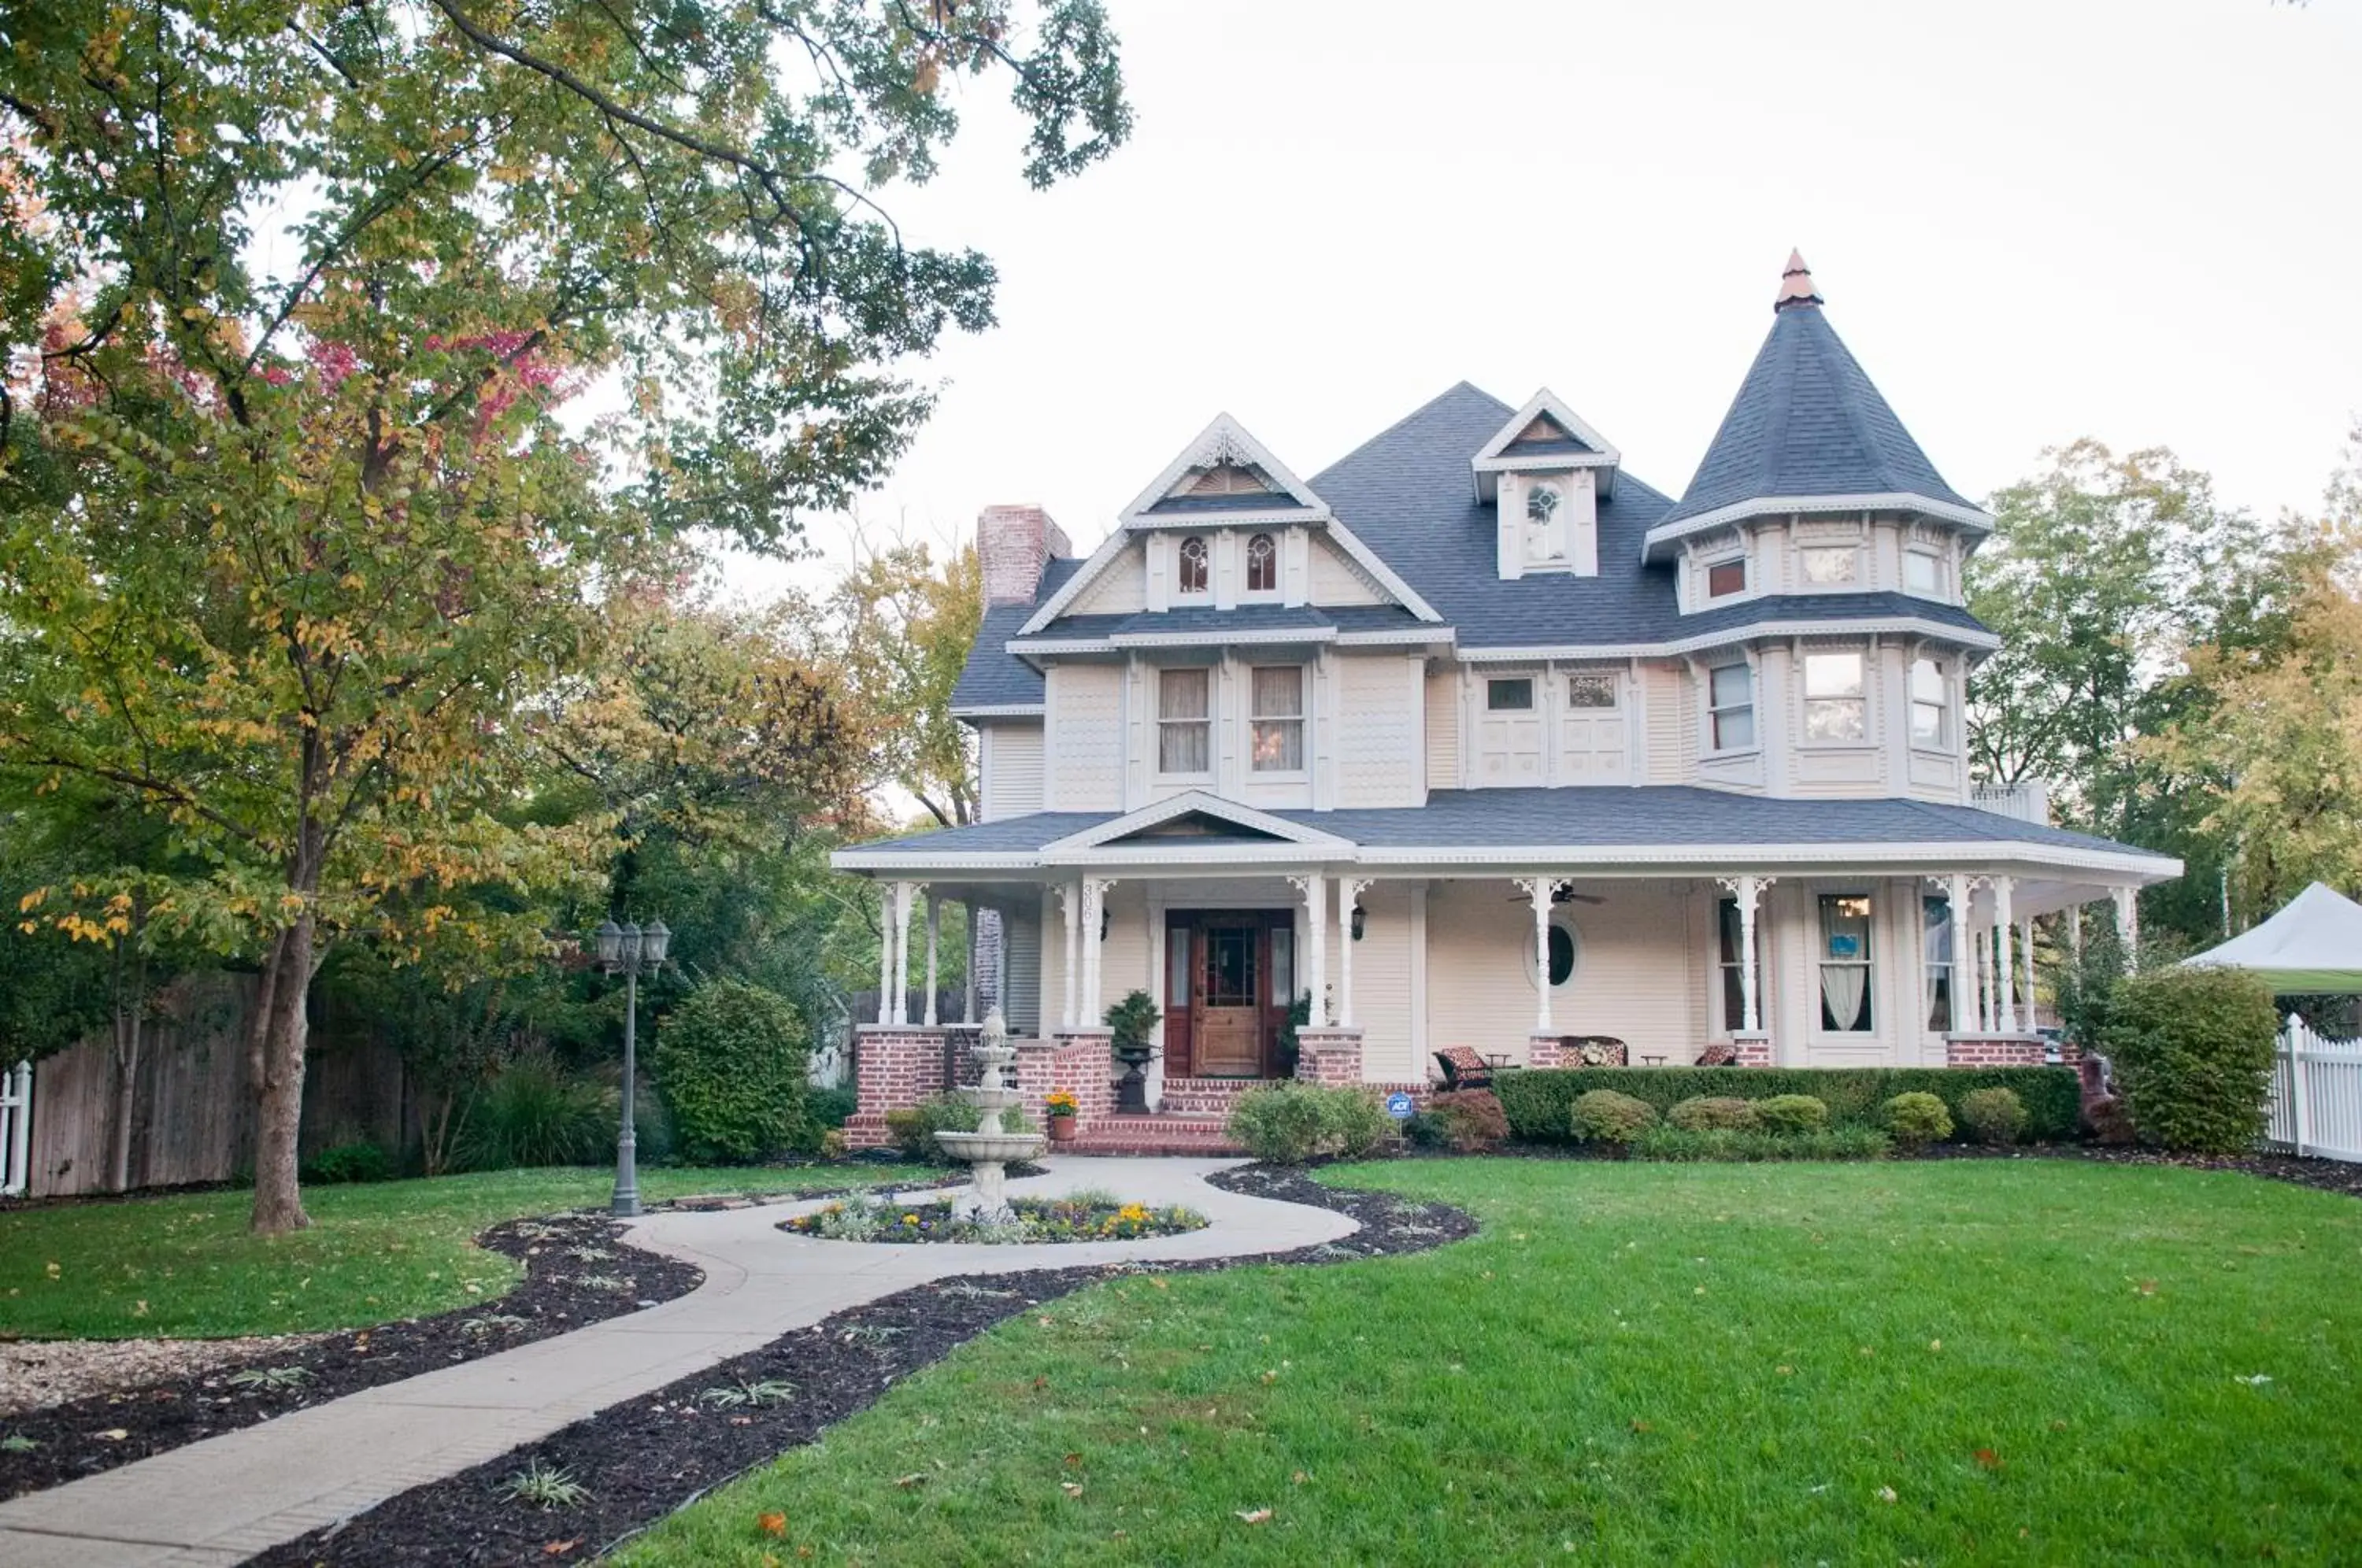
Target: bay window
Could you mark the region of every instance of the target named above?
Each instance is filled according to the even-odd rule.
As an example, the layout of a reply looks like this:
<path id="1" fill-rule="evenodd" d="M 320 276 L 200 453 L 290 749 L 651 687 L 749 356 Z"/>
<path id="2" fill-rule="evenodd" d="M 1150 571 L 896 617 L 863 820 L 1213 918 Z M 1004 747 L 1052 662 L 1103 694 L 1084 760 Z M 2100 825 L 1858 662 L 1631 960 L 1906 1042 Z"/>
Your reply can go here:
<path id="1" fill-rule="evenodd" d="M 1858 652 L 1807 654 L 1805 657 L 1805 738 L 1816 743 L 1860 742 L 1866 738 L 1865 656 Z"/>
<path id="2" fill-rule="evenodd" d="M 1925 657 L 1913 661 L 1910 675 L 1910 739 L 1913 745 L 1938 749 L 1948 745 L 1950 737 L 1949 682 L 1943 662 Z"/>
<path id="3" fill-rule="evenodd" d="M 1171 776 L 1195 776 L 1211 773 L 1211 672 L 1204 668 L 1175 668 L 1160 671 L 1158 715 L 1158 767 L 1161 774 Z"/>

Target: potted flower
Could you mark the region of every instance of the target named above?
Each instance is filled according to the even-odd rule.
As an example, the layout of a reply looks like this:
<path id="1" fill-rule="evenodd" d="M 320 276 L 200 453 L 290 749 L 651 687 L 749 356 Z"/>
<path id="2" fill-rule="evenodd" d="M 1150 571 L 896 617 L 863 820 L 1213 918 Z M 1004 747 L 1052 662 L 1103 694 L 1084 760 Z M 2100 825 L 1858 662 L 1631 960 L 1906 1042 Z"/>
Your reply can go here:
<path id="1" fill-rule="evenodd" d="M 1118 1111 L 1140 1114 L 1147 1112 L 1144 1066 L 1159 1054 L 1152 1034 L 1162 1015 L 1151 996 L 1144 990 L 1133 990 L 1106 1010 L 1106 1020 L 1110 1032 L 1110 1055 L 1127 1069 L 1118 1082 Z"/>
<path id="2" fill-rule="evenodd" d="M 1046 1095 L 1044 1099 L 1049 1136 L 1054 1143 L 1071 1142 L 1076 1135 L 1078 1099 L 1071 1090 L 1057 1088 Z"/>

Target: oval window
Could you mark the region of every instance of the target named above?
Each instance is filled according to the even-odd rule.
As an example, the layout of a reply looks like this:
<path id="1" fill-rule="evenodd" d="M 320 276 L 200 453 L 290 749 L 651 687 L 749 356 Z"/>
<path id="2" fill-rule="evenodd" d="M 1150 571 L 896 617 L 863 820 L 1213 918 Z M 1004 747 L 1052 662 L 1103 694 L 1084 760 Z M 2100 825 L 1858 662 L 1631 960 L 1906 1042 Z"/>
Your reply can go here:
<path id="1" fill-rule="evenodd" d="M 1548 929 L 1548 940 L 1551 984 L 1553 988 L 1563 987 L 1572 977 L 1575 964 L 1575 945 L 1572 933 L 1563 926 L 1553 924 Z"/>

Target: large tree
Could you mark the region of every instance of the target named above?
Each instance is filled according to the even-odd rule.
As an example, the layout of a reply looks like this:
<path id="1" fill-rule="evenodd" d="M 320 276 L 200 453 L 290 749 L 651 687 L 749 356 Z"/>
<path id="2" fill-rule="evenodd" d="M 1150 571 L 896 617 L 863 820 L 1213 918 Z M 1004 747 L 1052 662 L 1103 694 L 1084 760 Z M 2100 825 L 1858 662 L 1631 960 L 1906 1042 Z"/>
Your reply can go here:
<path id="1" fill-rule="evenodd" d="M 171 821 L 178 854 L 205 867 L 175 891 L 177 919 L 262 975 L 251 1046 L 260 1098 L 254 1224 L 268 1231 L 304 1224 L 294 1169 L 307 989 L 326 942 L 349 933 L 408 944 L 465 912 L 433 893 L 564 876 L 581 845 L 516 817 L 515 710 L 579 669 L 601 586 L 635 570 L 651 536 L 705 526 L 777 547 L 807 507 L 841 504 L 901 451 L 930 403 L 896 367 L 990 315 L 993 272 L 978 254 L 905 247 L 875 193 L 888 181 L 932 174 L 955 76 L 1001 72 L 1032 130 L 1025 173 L 1042 185 L 1101 156 L 1128 128 L 1112 39 L 1094 1 L 771 0 L 735 9 L 344 0 L 160 0 L 111 8 L 30 0 L 0 17 L 0 767 L 103 782 Z M 614 388 L 613 410 L 586 428 L 557 417 L 568 392 Z"/>
<path id="2" fill-rule="evenodd" d="M 826 643 L 873 737 L 870 787 L 889 798 L 897 790 L 916 800 L 939 826 L 961 826 L 979 820 L 977 745 L 973 730 L 951 714 L 951 697 L 982 622 L 983 594 L 980 561 L 973 547 L 956 547 L 939 563 L 927 544 L 904 541 L 876 551 L 865 547 L 854 569 L 837 587 L 825 608 Z"/>

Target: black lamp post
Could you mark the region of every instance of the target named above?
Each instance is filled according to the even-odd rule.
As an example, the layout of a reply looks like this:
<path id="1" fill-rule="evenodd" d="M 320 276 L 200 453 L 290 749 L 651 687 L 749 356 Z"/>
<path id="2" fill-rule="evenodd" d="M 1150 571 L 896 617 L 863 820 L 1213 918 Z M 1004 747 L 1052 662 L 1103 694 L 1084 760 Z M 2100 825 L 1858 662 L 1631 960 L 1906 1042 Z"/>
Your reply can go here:
<path id="1" fill-rule="evenodd" d="M 642 1213 L 636 1178 L 636 1150 L 635 1122 L 635 1076 L 636 981 L 644 967 L 652 974 L 665 963 L 671 933 L 659 918 L 644 928 L 632 922 L 619 927 L 611 920 L 602 922 L 594 933 L 597 965 L 608 974 L 621 973 L 626 977 L 627 1001 L 616 1180 L 611 1204 L 612 1215 L 631 1218 Z"/>

